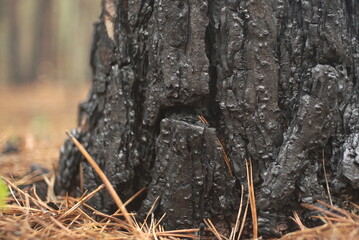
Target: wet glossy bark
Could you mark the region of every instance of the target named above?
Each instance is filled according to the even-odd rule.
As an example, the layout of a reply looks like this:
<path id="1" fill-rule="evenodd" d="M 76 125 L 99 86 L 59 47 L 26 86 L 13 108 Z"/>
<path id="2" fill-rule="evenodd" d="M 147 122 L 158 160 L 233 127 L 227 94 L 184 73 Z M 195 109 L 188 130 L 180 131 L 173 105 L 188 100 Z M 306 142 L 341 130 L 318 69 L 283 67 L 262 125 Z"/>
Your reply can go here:
<path id="1" fill-rule="evenodd" d="M 265 234 L 279 234 L 275 227 L 281 222 L 287 222 L 293 209 L 299 209 L 300 202 L 313 203 L 318 199 L 326 199 L 321 155 L 323 151 L 334 201 L 338 202 L 343 191 L 356 198 L 359 187 L 359 101 L 358 97 L 359 55 L 359 3 L 350 0 L 304 1 L 160 1 L 131 0 L 118 2 L 110 1 L 116 5 L 114 41 L 109 38 L 103 20 L 96 25 L 91 62 L 94 78 L 89 97 L 80 107 L 79 126 L 74 133 L 100 165 L 121 196 L 126 200 L 145 185 L 149 191 L 131 207 L 142 215 L 148 211 L 157 196 L 162 196 L 155 212 L 158 216 L 167 211 L 165 224 L 168 228 L 195 227 L 208 216 L 224 228 L 228 227 L 235 217 L 240 195 L 240 185 L 245 183 L 245 158 L 251 158 L 253 163 L 260 228 Z M 77 191 L 79 166 L 82 158 L 68 140 L 62 150 L 56 185 L 56 192 Z M 101 182 L 93 171 L 84 161 L 82 167 L 85 189 L 93 190 Z M 107 211 L 114 211 L 114 204 L 106 192 L 90 200 L 95 207 Z M 229 158 L 234 177 L 227 170 L 218 140 L 222 142 Z M 204 115 L 210 124 L 200 122 L 198 115 Z"/>

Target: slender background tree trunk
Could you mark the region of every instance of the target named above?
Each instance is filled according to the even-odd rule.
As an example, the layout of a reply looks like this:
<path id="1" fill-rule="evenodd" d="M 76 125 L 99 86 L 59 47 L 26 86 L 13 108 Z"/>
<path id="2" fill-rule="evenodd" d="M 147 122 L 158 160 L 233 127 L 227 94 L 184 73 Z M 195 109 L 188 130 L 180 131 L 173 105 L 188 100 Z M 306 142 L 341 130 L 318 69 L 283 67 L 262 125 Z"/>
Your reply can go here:
<path id="1" fill-rule="evenodd" d="M 103 4 L 102 21 L 96 24 L 91 63 L 93 71 L 93 85 L 88 98 L 80 107 L 78 128 L 72 131 L 97 161 L 121 196 L 126 199 L 144 186 L 149 190 L 130 207 L 141 215 L 147 212 L 157 196 L 161 197 L 155 212 L 157 216 L 167 212 L 165 224 L 168 228 L 194 227 L 200 224 L 203 218 L 211 217 L 224 231 L 234 220 L 239 201 L 241 183 L 246 184 L 245 159 L 252 159 L 260 227 L 264 234 L 281 235 L 276 229 L 279 223 L 288 224 L 293 210 L 301 211 L 300 203 L 314 203 L 318 199 L 327 200 L 322 162 L 324 156 L 332 196 L 335 203 L 340 203 L 342 193 L 357 199 L 359 186 L 359 101 L 358 97 L 359 55 L 358 35 L 359 31 L 359 3 L 350 0 L 284 1 L 190 1 L 148 0 L 120 1 L 104 0 Z M 57 193 L 78 192 L 79 165 L 84 177 L 84 189 L 93 190 L 101 181 L 68 140 L 62 149 L 56 184 Z M 110 212 L 116 209 L 107 192 L 93 197 L 91 204 L 99 209 Z M 223 143 L 224 149 L 230 160 L 230 172 L 226 166 L 219 141 Z M 198 116 L 204 116 L 209 123 L 200 120 Z"/>
<path id="2" fill-rule="evenodd" d="M 10 14 L 9 27 L 9 33 L 8 38 L 9 44 L 8 48 L 9 54 L 8 53 L 9 58 L 8 60 L 11 66 L 19 66 L 16 68 L 11 68 L 11 71 L 9 75 L 11 80 L 14 82 L 19 83 L 22 81 L 21 71 L 18 69 L 21 68 L 20 59 L 20 55 L 18 45 L 19 45 L 18 28 L 17 14 L 16 9 L 18 4 L 18 0 L 13 0 L 15 1 L 11 1 L 8 5 Z"/>

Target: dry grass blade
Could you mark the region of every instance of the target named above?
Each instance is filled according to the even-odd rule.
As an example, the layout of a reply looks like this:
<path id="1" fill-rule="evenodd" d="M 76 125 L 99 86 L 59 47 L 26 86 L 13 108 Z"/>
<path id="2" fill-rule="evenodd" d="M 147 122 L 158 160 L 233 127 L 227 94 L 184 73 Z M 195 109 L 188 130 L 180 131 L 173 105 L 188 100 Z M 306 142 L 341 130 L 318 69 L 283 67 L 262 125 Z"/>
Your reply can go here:
<path id="1" fill-rule="evenodd" d="M 116 204 L 124 215 L 124 217 L 132 229 L 134 234 L 137 235 L 141 233 L 138 230 L 134 225 L 133 221 L 119 196 L 108 179 L 102 171 L 98 165 L 90 155 L 71 133 L 67 132 L 67 134 L 75 145 L 90 164 L 99 176 L 102 181 L 105 185 L 109 193 L 115 202 Z"/>

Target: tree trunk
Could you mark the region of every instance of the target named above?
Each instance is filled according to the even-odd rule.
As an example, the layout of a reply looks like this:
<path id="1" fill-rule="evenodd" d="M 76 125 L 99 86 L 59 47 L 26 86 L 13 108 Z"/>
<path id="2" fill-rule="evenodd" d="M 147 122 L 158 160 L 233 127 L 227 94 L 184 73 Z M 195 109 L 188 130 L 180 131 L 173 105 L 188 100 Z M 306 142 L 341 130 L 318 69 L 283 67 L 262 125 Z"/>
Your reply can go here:
<path id="1" fill-rule="evenodd" d="M 28 82 L 33 82 L 44 72 L 49 69 L 43 69 L 42 63 L 44 62 L 53 60 L 51 51 L 53 43 L 53 39 L 50 38 L 53 34 L 52 14 L 53 4 L 53 0 L 38 0 L 35 11 L 34 23 L 34 38 L 32 46 L 31 58 L 28 64 L 27 79 Z"/>
<path id="2" fill-rule="evenodd" d="M 36 81 L 39 76 L 39 70 L 41 63 L 50 59 L 51 53 L 50 53 L 52 42 L 49 36 L 51 36 L 51 18 L 52 0 L 40 0 L 34 4 L 34 24 L 29 25 L 33 28 L 33 35 L 29 36 L 22 32 L 25 18 L 22 15 L 22 6 L 25 1 L 13 0 L 7 0 L 5 10 L 8 6 L 9 15 L 8 26 L 8 58 L 10 74 L 9 73 L 10 82 L 18 84 L 25 83 L 30 83 Z M 29 58 L 25 57 L 26 53 L 22 52 L 24 43 L 25 41 L 31 50 L 24 50 L 29 52 Z"/>
<path id="3" fill-rule="evenodd" d="M 80 106 L 79 125 L 73 132 L 99 164 L 122 198 L 127 199 L 142 187 L 147 187 L 147 193 L 131 205 L 131 209 L 143 215 L 149 210 L 157 196 L 161 197 L 155 212 L 157 217 L 166 212 L 165 226 L 169 228 L 196 227 L 205 218 L 210 218 L 225 229 L 234 221 L 239 203 L 240 185 L 246 185 L 245 159 L 252 159 L 260 228 L 264 234 L 281 234 L 275 229 L 279 223 L 288 223 L 293 210 L 301 210 L 300 203 L 313 203 L 318 199 L 327 200 L 322 162 L 324 156 L 333 202 L 340 203 L 343 193 L 357 198 L 359 191 L 359 102 L 358 96 L 359 56 L 359 3 L 353 0 L 283 1 L 258 1 L 220 0 L 196 1 L 143 0 L 123 1 L 104 0 L 101 21 L 96 24 L 91 62 L 93 73 L 93 86 L 88 99 Z M 80 165 L 84 178 L 84 189 L 93 190 L 101 181 L 68 140 L 62 149 L 56 181 L 56 193 L 78 192 Z M 115 211 L 115 205 L 105 191 L 91 199 L 91 204 L 97 208 L 109 212 Z M 227 168 L 220 142 L 230 161 L 230 169 Z M 198 116 L 203 116 L 209 121 L 200 120 Z"/>
<path id="4" fill-rule="evenodd" d="M 22 65 L 20 59 L 19 41 L 18 16 L 17 12 L 18 6 L 18 0 L 14 0 L 10 2 L 8 0 L 7 5 L 9 11 L 8 30 L 9 31 L 8 38 L 8 65 L 10 66 L 9 70 L 9 77 L 11 81 L 12 82 L 16 83 L 20 83 L 23 81 L 22 70 Z"/>

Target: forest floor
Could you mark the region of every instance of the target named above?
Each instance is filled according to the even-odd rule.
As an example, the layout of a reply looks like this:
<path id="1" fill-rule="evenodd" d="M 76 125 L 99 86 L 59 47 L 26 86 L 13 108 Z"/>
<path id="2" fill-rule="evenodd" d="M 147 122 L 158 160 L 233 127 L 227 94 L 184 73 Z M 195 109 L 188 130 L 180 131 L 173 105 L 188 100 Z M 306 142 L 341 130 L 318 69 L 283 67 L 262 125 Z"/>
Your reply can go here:
<path id="1" fill-rule="evenodd" d="M 3 151 L 7 144 L 12 146 L 18 148 L 17 154 L 7 154 L 0 157 L 0 175 L 12 175 L 19 176 L 24 174 L 29 170 L 29 166 L 34 163 L 50 169 L 58 158 L 60 147 L 66 138 L 65 131 L 70 130 L 76 126 L 78 106 L 80 102 L 85 100 L 89 88 L 89 84 L 82 84 L 67 86 L 60 83 L 37 83 L 25 86 L 0 86 L 0 151 Z"/>
<path id="2" fill-rule="evenodd" d="M 29 178 L 23 177 L 34 164 L 49 169 L 50 173 L 46 177 L 46 183 L 51 186 L 53 178 L 53 171 L 56 167 L 59 156 L 59 150 L 62 144 L 67 137 L 65 132 L 76 127 L 78 104 L 85 100 L 89 88 L 89 84 L 74 85 L 68 86 L 58 83 L 38 83 L 26 86 L 0 86 L 0 174 L 4 179 L 11 190 L 8 206 L 0 211 L 0 239 L 177 239 L 176 237 L 186 237 L 199 240 L 196 229 L 179 231 L 165 231 L 151 216 L 148 224 L 141 224 L 135 221 L 130 223 L 111 216 L 106 216 L 86 205 L 86 200 L 102 189 L 102 185 L 95 192 L 89 193 L 78 199 L 52 196 L 53 199 L 41 200 L 32 189 L 25 193 L 17 186 L 32 182 L 36 177 Z M 340 209 L 332 209 L 334 213 L 329 212 L 322 212 L 327 216 L 322 218 L 325 225 L 312 229 L 306 229 L 301 225 L 302 231 L 290 234 L 282 238 L 283 240 L 300 239 L 359 239 L 359 216 Z M 231 237 L 221 236 L 209 227 L 213 237 L 202 239 L 237 239 L 236 234 Z M 83 209 L 91 210 L 95 216 L 101 216 L 104 221 L 89 215 Z M 250 220 L 245 224 L 253 224 Z"/>

